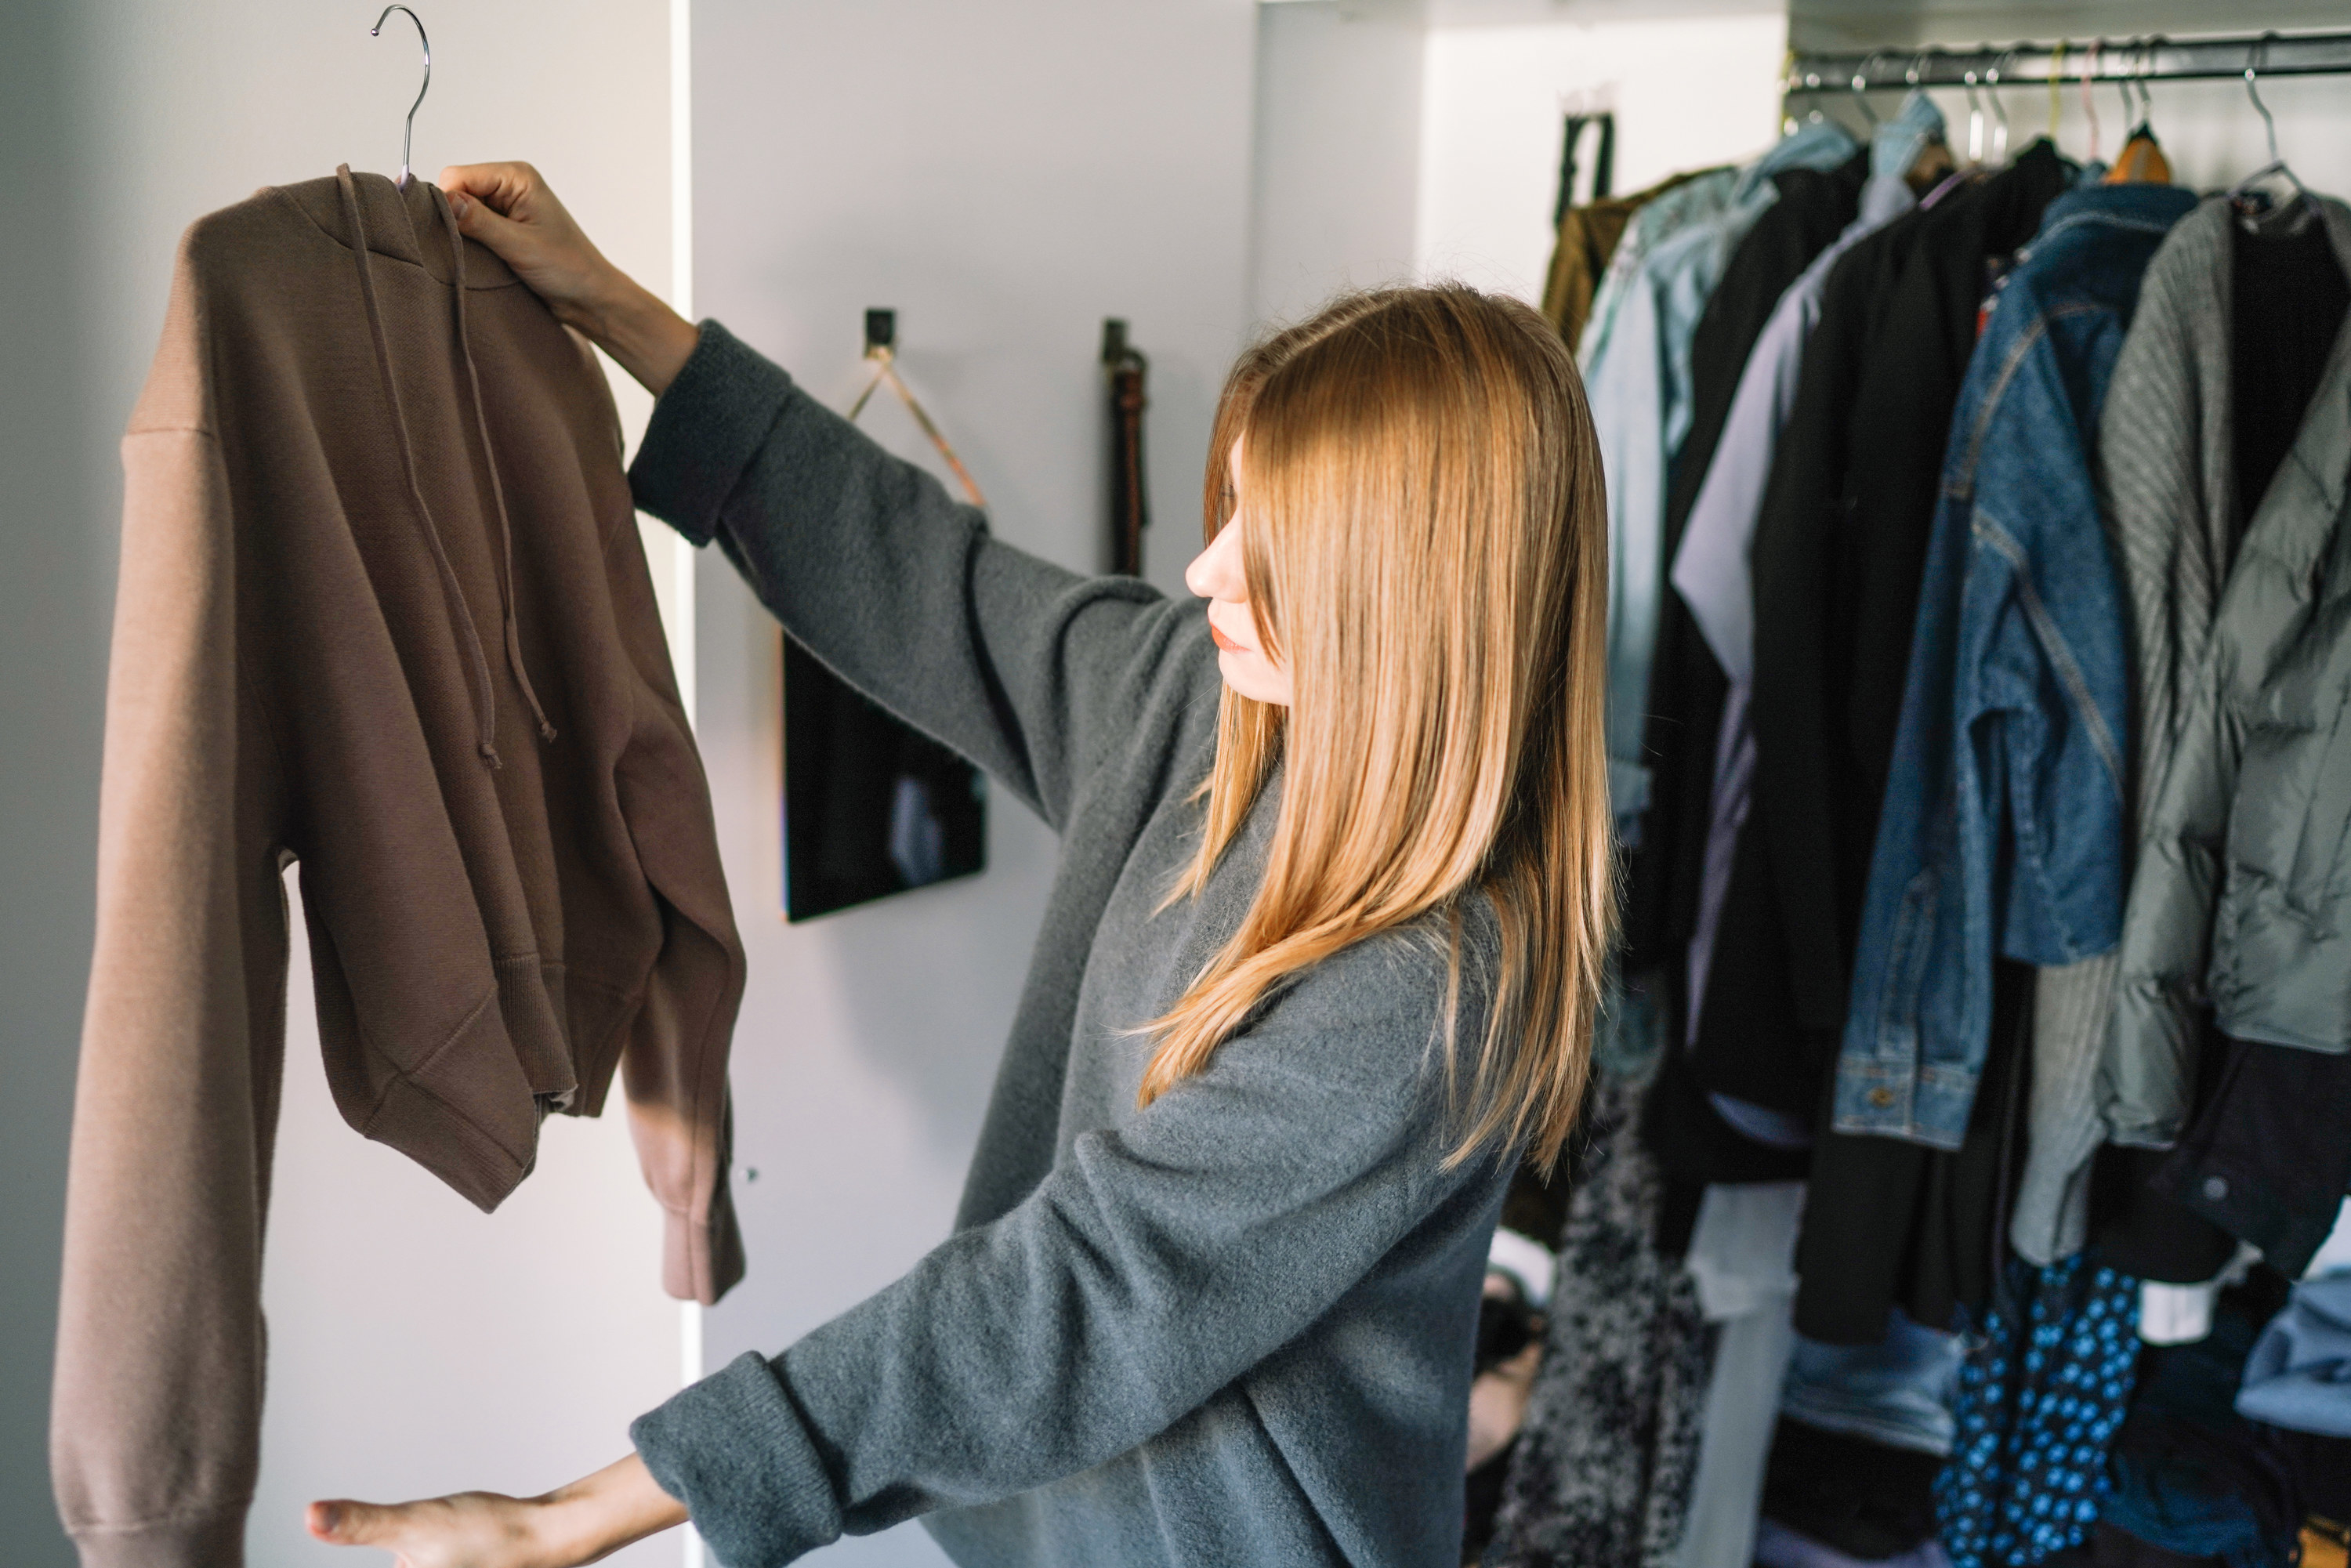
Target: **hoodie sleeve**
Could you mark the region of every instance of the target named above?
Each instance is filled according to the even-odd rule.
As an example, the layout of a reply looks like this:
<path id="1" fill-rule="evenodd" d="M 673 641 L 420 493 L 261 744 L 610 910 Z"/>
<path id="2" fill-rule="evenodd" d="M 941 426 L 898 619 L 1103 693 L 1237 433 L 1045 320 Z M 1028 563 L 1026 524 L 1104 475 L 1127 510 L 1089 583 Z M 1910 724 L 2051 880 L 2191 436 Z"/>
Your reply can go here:
<path id="1" fill-rule="evenodd" d="M 1131 577 L 1084 578 L 993 539 L 979 509 L 954 501 L 925 470 L 893 456 L 716 322 L 704 322 L 695 352 L 658 402 L 630 476 L 638 505 L 699 545 L 716 540 L 789 634 L 852 687 L 972 760 L 1061 828 L 1078 781 L 1123 740 L 1181 612 L 1148 585 Z"/>
<path id="2" fill-rule="evenodd" d="M 237 1563 L 256 1471 L 264 1361 L 260 1296 L 262 1228 L 282 1056 L 287 922 L 269 817 L 269 738 L 238 680 L 228 490 L 218 446 L 209 431 L 150 416 L 175 368 L 170 330 L 154 381 L 123 446 L 128 487 L 107 706 L 99 819 L 97 930 L 75 1100 L 52 1417 L 52 1471 L 61 1515 L 87 1568 L 174 1568 Z"/>

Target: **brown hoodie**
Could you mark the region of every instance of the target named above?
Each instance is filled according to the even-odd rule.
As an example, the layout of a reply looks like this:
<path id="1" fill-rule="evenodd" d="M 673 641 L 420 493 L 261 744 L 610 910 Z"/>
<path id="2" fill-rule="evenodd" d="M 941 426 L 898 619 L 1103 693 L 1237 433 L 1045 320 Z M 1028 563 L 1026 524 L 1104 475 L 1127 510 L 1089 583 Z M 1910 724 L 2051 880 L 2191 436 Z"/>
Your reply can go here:
<path id="1" fill-rule="evenodd" d="M 218 1568 L 236 1563 L 256 1474 L 264 1354 L 259 1270 L 282 1058 L 287 931 L 281 868 L 298 862 L 327 1075 L 351 1126 L 409 1155 L 486 1210 L 528 1175 L 545 1113 L 598 1114 L 618 1065 L 646 1179 L 666 1211 L 665 1289 L 709 1302 L 740 1277 L 741 1251 L 728 1202 L 726 1055 L 744 977 L 701 764 L 681 708 L 635 525 L 610 392 L 590 354 L 489 251 L 461 239 L 436 188 L 340 174 L 271 190 L 196 222 L 182 241 L 163 339 L 123 444 L 127 487 L 100 804 L 98 929 L 75 1111 L 53 1426 L 53 1468 L 62 1514 L 88 1564 Z"/>

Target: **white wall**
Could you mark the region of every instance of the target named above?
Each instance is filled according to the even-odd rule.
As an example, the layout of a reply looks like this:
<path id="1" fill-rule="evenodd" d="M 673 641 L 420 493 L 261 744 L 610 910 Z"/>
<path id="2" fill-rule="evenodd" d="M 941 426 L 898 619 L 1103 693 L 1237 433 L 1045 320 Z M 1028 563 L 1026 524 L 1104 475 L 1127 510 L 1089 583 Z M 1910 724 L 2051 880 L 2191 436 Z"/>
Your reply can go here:
<path id="1" fill-rule="evenodd" d="M 6 1222 L 0 1257 L 0 1558 L 32 1568 L 69 1561 L 47 1497 L 45 1427 L 67 1107 L 89 940 L 99 718 L 120 489 L 114 448 L 159 333 L 175 239 L 186 223 L 264 184 L 327 175 L 339 162 L 390 172 L 420 68 L 404 18 L 371 41 L 376 5 L 297 0 L 196 8 L 131 0 L 9 6 L 0 49 L 0 154 L 7 168 L 6 375 L 0 378 L 8 475 L 0 730 L 5 759 L 5 1082 L 0 1143 Z M 248 1541 L 254 1568 L 349 1561 L 300 1534 L 300 1505 L 319 1494 L 411 1495 L 470 1486 L 535 1491 L 623 1453 L 626 1421 L 676 1385 L 678 1312 L 657 1290 L 658 1221 L 621 1122 L 549 1124 L 538 1171 L 498 1215 L 485 1218 L 421 1169 L 348 1130 L 328 1103 L 304 980 L 298 975 L 265 1295 L 273 1330 L 261 1491 Z M 657 287 L 667 286 L 669 200 L 665 0 L 419 4 L 434 42 L 435 81 L 417 120 L 416 166 L 512 155 L 536 160 L 611 254 Z M 613 1561 L 674 1564 L 682 1548 L 673 1536 Z"/>
<path id="2" fill-rule="evenodd" d="M 1553 245 L 1552 225 L 1565 111 L 1609 110 L 1615 115 L 1614 192 L 1636 191 L 1675 172 L 1752 158 L 1778 137 L 1778 75 L 1786 38 L 1785 18 L 1740 6 L 1735 15 L 1434 26 L 1427 40 L 1416 255 L 1421 269 L 1539 300 Z M 1588 136 L 1582 162 L 1589 170 L 1597 141 Z"/>
<path id="3" fill-rule="evenodd" d="M 1418 6 L 1394 2 L 1341 6 L 1327 0 L 1260 5 L 1256 72 L 1256 122 L 1252 164 L 1251 308 L 1259 322 L 1297 319 L 1338 290 L 1409 277 L 1415 270 L 1426 28 Z"/>
<path id="4" fill-rule="evenodd" d="M 1171 0 L 1139 7 L 1070 0 L 869 0 L 862 5 L 699 0 L 695 8 L 695 301 L 840 407 L 861 384 L 862 312 L 871 305 L 898 309 L 903 370 L 986 491 L 998 535 L 1076 569 L 1099 570 L 1106 534 L 1098 343 L 1103 316 L 1124 315 L 1151 362 L 1149 576 L 1171 589 L 1196 542 L 1200 474 L 1213 396 L 1244 332 L 1253 8 L 1246 0 Z M 753 1347 L 770 1353 L 884 1284 L 945 1237 L 1042 907 L 1055 845 L 1039 821 L 1000 792 L 991 797 L 986 874 L 789 927 L 778 919 L 778 729 L 775 626 L 714 551 L 699 573 L 699 724 L 751 977 L 734 1054 L 739 1207 L 749 1252 L 749 1278 L 705 1318 L 709 1365 Z M 942 1560 L 916 1528 L 831 1548 L 820 1561 L 913 1563 Z M 898 451 L 931 462 L 922 437 L 884 394 L 864 417 Z"/>

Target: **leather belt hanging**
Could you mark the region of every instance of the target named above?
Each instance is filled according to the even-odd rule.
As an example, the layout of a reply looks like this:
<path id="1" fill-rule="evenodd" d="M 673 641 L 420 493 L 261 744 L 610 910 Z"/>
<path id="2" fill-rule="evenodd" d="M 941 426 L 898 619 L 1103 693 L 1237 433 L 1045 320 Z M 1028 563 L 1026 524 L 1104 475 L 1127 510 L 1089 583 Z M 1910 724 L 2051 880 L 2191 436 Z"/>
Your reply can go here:
<path id="1" fill-rule="evenodd" d="M 1143 532 L 1148 522 L 1148 504 L 1144 480 L 1143 416 L 1147 402 L 1145 383 L 1148 360 L 1127 341 L 1127 322 L 1120 318 L 1104 319 L 1102 358 L 1108 385 L 1111 433 L 1111 571 L 1117 574 L 1140 575 L 1143 569 Z"/>

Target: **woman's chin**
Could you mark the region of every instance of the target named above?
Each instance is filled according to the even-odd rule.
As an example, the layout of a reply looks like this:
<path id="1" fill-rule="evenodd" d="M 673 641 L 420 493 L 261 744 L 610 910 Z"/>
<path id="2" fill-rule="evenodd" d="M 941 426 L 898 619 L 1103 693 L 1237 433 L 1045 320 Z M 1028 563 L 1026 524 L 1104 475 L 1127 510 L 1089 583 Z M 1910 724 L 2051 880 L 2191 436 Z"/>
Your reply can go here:
<path id="1" fill-rule="evenodd" d="M 1226 685 L 1241 696 L 1276 706 L 1287 706 L 1291 699 L 1287 684 L 1279 672 L 1269 668 L 1264 657 L 1254 651 L 1218 650 L 1219 672 Z"/>

